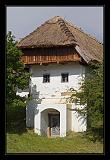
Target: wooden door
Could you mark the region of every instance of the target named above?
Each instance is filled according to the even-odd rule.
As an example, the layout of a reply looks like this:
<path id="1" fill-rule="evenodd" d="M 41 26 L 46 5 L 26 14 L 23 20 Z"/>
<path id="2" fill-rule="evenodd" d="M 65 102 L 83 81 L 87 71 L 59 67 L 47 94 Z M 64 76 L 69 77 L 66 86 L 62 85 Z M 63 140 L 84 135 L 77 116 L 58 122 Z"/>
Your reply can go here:
<path id="1" fill-rule="evenodd" d="M 50 119 L 51 129 L 51 136 L 55 136 L 60 135 L 60 115 L 59 114 L 57 115 L 51 115 Z"/>

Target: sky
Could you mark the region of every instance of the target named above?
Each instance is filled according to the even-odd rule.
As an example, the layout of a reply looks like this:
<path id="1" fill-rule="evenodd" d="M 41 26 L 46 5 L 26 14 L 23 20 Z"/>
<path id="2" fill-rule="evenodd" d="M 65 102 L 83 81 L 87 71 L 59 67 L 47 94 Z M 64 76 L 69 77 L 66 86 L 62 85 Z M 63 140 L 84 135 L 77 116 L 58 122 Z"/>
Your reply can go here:
<path id="1" fill-rule="evenodd" d="M 15 37 L 16 40 L 19 40 L 27 35 L 33 31 L 42 24 L 49 19 L 53 18 L 55 16 L 61 16 L 65 18 L 68 21 L 80 28 L 81 28 L 86 32 L 97 38 L 99 41 L 103 42 L 103 8 L 102 6 L 94 7 L 75 7 L 77 6 L 71 7 L 51 7 L 53 6 L 45 7 L 18 7 L 12 6 L 14 7 L 7 7 L 6 21 L 7 25 L 7 32 L 10 31 L 12 31 L 12 33 Z"/>

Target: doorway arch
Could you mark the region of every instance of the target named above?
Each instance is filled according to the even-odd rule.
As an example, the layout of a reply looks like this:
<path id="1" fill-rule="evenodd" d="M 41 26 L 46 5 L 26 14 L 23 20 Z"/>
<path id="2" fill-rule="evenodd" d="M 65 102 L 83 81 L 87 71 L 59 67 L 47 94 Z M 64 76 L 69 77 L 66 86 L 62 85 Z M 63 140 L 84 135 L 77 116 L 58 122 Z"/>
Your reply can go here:
<path id="1" fill-rule="evenodd" d="M 40 127 L 41 125 L 41 135 L 45 136 L 52 137 L 60 136 L 60 112 L 57 110 L 53 108 L 46 108 L 48 109 L 44 109 L 41 113 L 41 119 L 40 123 L 41 121 Z"/>
<path id="2" fill-rule="evenodd" d="M 47 132 L 42 132 L 42 134 L 41 134 L 42 128 L 41 123 L 42 115 L 41 113 L 46 110 L 49 111 L 49 109 L 54 109 L 55 112 L 55 110 L 58 111 L 60 114 L 60 137 L 65 137 L 66 135 L 67 118 L 67 114 L 65 113 L 67 113 L 67 109 L 66 104 L 38 104 L 37 109 L 35 109 L 34 124 L 34 129 L 35 133 L 39 134 L 38 135 L 42 135 L 43 133 L 46 135 L 48 134 L 45 134 Z"/>

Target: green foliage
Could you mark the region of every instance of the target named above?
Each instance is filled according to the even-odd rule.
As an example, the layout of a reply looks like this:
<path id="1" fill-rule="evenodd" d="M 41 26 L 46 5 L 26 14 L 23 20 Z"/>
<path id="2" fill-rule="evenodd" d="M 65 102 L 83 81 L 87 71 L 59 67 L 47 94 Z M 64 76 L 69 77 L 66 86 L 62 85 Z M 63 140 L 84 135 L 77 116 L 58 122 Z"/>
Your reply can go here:
<path id="1" fill-rule="evenodd" d="M 27 87 L 29 83 L 29 77 L 30 77 L 29 73 L 27 73 L 24 69 L 25 66 L 24 65 L 21 61 L 21 57 L 23 54 L 16 46 L 17 42 L 14 39 L 14 37 L 10 31 L 7 35 L 6 40 L 6 57 L 7 55 L 6 62 L 7 67 L 6 74 L 6 96 L 7 94 L 6 99 L 6 103 L 9 107 L 13 102 L 14 104 L 15 99 L 20 101 L 26 101 L 18 96 L 16 96 L 16 92 L 17 88 L 21 89 L 25 89 L 26 85 Z"/>
<path id="2" fill-rule="evenodd" d="M 103 135 L 103 131 L 102 127 L 94 127 L 89 129 L 88 129 L 85 135 L 83 136 L 85 137 L 89 140 L 94 142 L 95 143 L 97 141 L 101 141 L 99 142 L 103 143 L 103 137 L 102 139 Z"/>
<path id="3" fill-rule="evenodd" d="M 104 114 L 103 105 L 103 65 L 101 64 L 95 64 L 91 63 L 91 65 L 89 67 L 89 71 L 85 77 L 85 78 L 79 91 L 72 90 L 73 93 L 71 97 L 70 98 L 70 102 L 74 102 L 81 105 L 85 105 L 85 108 L 81 110 L 75 110 L 77 111 L 81 114 L 85 115 L 86 113 L 87 115 L 87 125 L 88 129 L 96 130 L 92 128 L 102 128 L 103 130 L 103 118 Z"/>
<path id="4" fill-rule="evenodd" d="M 24 132 L 26 132 L 26 114 L 25 103 L 22 101 L 15 99 L 11 105 L 10 107 L 7 107 L 6 122 L 6 127 L 7 133 L 16 133 L 20 135 L 21 134 Z"/>

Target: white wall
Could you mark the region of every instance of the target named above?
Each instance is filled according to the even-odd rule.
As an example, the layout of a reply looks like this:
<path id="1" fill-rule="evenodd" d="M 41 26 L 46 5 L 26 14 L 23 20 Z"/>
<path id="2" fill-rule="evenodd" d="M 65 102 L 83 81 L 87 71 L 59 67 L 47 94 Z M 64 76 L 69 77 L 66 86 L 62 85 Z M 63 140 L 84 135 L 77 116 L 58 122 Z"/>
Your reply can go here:
<path id="1" fill-rule="evenodd" d="M 36 107 L 34 122 L 34 127 L 35 133 L 39 134 L 40 136 L 41 134 L 41 128 L 42 130 L 41 123 L 41 112 L 45 110 L 46 109 L 54 109 L 60 112 L 60 137 L 65 137 L 66 135 L 66 127 L 67 129 L 66 123 L 66 119 L 67 121 L 66 116 L 66 104 L 38 104 L 37 109 Z"/>
<path id="2" fill-rule="evenodd" d="M 61 135 L 59 136 L 66 136 L 66 132 L 71 130 L 77 132 L 81 132 L 86 131 L 86 119 L 78 114 L 76 111 L 72 111 L 68 110 L 66 104 L 38 104 L 33 100 L 34 101 L 30 101 L 30 102 L 26 108 L 26 123 L 27 127 L 32 127 L 36 130 L 34 131 L 40 135 L 41 135 L 41 130 L 44 130 L 44 134 L 46 135 L 46 129 L 48 126 L 48 119 L 46 114 L 46 110 L 43 114 L 42 110 L 43 111 L 50 108 L 58 110 L 60 113 L 60 127 Z M 79 106 L 74 104 L 72 106 L 73 109 L 77 107 L 80 108 L 83 106 Z M 42 115 L 41 117 L 41 113 L 42 111 Z"/>
<path id="3" fill-rule="evenodd" d="M 85 67 L 76 62 L 72 62 L 74 63 L 64 64 L 66 65 L 58 64 L 51 64 L 46 66 L 42 65 L 32 65 L 30 70 L 32 74 L 31 80 L 30 83 L 32 86 L 36 85 L 37 98 L 39 97 L 41 100 L 39 104 L 34 104 L 31 102 L 29 106 L 28 108 L 27 106 L 26 118 L 27 126 L 29 126 L 33 127 L 34 124 L 34 129 L 36 133 L 41 134 L 42 125 L 44 125 L 44 121 L 46 121 L 45 127 L 47 127 L 47 120 L 44 118 L 46 117 L 45 114 L 43 119 L 42 120 L 41 112 L 46 109 L 51 108 L 58 110 L 60 113 L 60 136 L 65 136 L 67 131 L 71 130 L 70 129 L 77 132 L 84 131 L 86 130 L 86 122 L 82 122 L 84 121 L 84 118 L 82 118 L 74 111 L 70 111 L 70 112 L 66 110 L 66 103 L 63 103 L 65 102 L 59 99 L 63 96 L 61 96 L 61 92 L 64 92 L 70 88 L 79 89 L 80 85 L 79 83 L 81 80 L 83 75 L 84 77 L 85 75 Z M 69 73 L 69 82 L 63 83 L 61 83 L 61 73 Z M 50 83 L 43 83 L 43 74 L 47 74 L 45 73 L 50 74 Z M 74 103 L 72 107 L 76 107 Z M 45 99 L 42 100 L 42 98 L 43 98 Z M 71 125 L 70 123 L 71 120 Z"/>
<path id="4" fill-rule="evenodd" d="M 72 87 L 72 88 L 77 89 L 78 89 L 80 85 L 78 84 L 85 72 L 85 67 L 76 62 L 72 62 L 74 63 L 64 64 L 66 65 L 58 64 L 51 64 L 46 66 L 42 65 L 34 65 L 31 67 L 31 71 L 32 75 L 31 82 L 32 85 L 36 85 L 37 89 L 37 90 L 39 93 L 39 98 L 43 98 L 58 97 L 60 96 L 60 93 L 65 91 Z M 63 83 L 61 83 L 61 73 L 69 73 L 69 82 Z M 50 74 L 50 83 L 43 83 L 43 74 Z"/>
<path id="5" fill-rule="evenodd" d="M 69 109 L 72 109 L 72 105 L 70 104 L 65 105 L 67 106 L 67 132 L 72 130 L 72 111 Z"/>
<path id="6" fill-rule="evenodd" d="M 86 127 L 86 121 L 85 117 L 80 115 L 81 114 L 77 114 L 79 113 L 75 111 L 71 111 L 72 113 L 72 131 L 79 132 L 87 131 L 86 130 L 87 125 Z M 73 104 L 72 107 L 72 109 L 76 109 L 77 108 L 81 109 L 85 106 L 81 106 L 79 105 Z"/>

